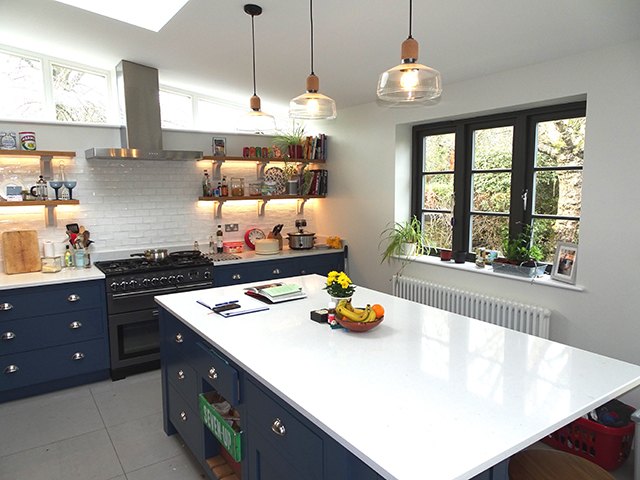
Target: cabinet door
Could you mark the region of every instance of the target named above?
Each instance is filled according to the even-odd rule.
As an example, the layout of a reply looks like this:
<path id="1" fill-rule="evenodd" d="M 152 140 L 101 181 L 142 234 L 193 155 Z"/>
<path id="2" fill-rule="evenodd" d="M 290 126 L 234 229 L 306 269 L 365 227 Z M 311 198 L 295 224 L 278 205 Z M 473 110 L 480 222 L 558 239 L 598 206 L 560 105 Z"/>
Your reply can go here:
<path id="1" fill-rule="evenodd" d="M 270 441 L 262 436 L 257 429 L 253 429 L 250 422 L 247 432 L 248 441 L 247 442 L 249 475 L 247 480 L 309 480 L 312 478 L 296 470 L 272 445 Z"/>
<path id="2" fill-rule="evenodd" d="M 340 271 L 344 270 L 344 255 L 341 251 L 337 253 L 329 254 L 323 254 L 301 257 L 296 260 L 296 270 L 294 275 L 318 274 L 320 275 L 327 276 L 330 271 Z"/>

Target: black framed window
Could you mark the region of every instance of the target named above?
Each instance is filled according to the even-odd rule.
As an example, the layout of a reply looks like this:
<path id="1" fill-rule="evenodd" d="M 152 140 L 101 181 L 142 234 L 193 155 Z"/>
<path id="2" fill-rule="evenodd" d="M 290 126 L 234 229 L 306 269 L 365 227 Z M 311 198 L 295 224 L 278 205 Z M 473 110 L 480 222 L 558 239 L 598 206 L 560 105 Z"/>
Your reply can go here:
<path id="1" fill-rule="evenodd" d="M 412 214 L 421 219 L 425 230 L 436 247 L 473 252 L 477 247 L 500 251 L 504 235 L 515 239 L 527 225 L 532 226 L 533 242 L 543 250 L 543 261 L 552 262 L 558 241 L 578 243 L 581 205 L 583 156 L 586 121 L 586 102 L 574 103 L 416 126 L 413 130 L 413 163 Z"/>

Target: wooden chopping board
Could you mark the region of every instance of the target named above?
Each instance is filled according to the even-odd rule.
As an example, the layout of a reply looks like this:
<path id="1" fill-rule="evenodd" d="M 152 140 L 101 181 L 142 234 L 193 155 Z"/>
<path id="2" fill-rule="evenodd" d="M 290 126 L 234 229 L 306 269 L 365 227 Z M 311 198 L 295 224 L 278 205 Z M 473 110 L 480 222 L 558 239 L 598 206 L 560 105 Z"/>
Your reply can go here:
<path id="1" fill-rule="evenodd" d="M 4 261 L 4 270 L 6 274 L 15 274 L 41 271 L 42 267 L 40 249 L 38 241 L 37 231 L 33 230 L 19 230 L 15 231 L 8 231 L 2 232 L 1 238 Z"/>

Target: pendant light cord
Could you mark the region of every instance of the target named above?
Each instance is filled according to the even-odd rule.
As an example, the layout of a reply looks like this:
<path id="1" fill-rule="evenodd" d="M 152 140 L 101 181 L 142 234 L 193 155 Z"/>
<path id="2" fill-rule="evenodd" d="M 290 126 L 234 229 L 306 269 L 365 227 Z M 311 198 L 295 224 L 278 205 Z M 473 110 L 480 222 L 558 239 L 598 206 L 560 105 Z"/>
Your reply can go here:
<path id="1" fill-rule="evenodd" d="M 311 61 L 311 75 L 314 75 L 314 38 L 313 17 L 313 0 L 310 0 L 310 14 L 311 36 L 311 57 L 310 55 Z"/>
<path id="2" fill-rule="evenodd" d="M 412 0 L 410 0 L 409 23 L 409 34 L 408 38 L 412 38 Z"/>
<path id="3" fill-rule="evenodd" d="M 254 15 L 251 15 L 252 25 L 252 46 L 253 54 L 252 58 L 253 76 L 253 84 L 254 96 L 257 96 L 256 89 L 256 63 L 255 59 L 256 55 L 255 54 L 255 42 L 254 21 Z"/>

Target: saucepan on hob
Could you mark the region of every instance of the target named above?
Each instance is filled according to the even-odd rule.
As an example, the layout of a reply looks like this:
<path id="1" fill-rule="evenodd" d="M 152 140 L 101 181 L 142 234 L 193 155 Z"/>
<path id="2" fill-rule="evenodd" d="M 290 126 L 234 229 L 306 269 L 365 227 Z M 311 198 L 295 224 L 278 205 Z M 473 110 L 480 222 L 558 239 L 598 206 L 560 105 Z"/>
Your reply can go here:
<path id="1" fill-rule="evenodd" d="M 141 256 L 150 261 L 162 261 L 167 259 L 168 253 L 167 249 L 150 249 L 145 251 L 142 253 L 136 253 L 129 255 L 132 257 L 137 256 Z"/>

